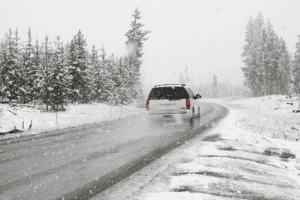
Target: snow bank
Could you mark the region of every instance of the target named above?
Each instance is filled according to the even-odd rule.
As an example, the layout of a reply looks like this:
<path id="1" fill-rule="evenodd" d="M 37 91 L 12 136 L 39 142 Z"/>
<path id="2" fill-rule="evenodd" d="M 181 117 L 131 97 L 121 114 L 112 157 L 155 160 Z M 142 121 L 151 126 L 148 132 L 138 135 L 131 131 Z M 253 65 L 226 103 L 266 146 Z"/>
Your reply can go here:
<path id="1" fill-rule="evenodd" d="M 58 112 L 42 112 L 36 109 L 28 107 L 20 108 L 22 107 L 17 107 L 13 108 L 6 104 L 0 104 L 0 110 L 2 110 L 0 117 L 0 130 L 10 130 L 16 128 L 25 132 L 14 134 L 8 134 L 0 137 L 0 139 L 4 139 L 18 137 L 22 135 L 30 135 L 50 131 L 67 128 L 79 126 L 88 124 L 99 123 L 104 121 L 108 121 L 125 117 L 138 114 L 145 111 L 145 109 L 138 108 L 134 106 L 112 106 L 104 104 L 98 103 L 93 104 L 88 104 L 70 105 L 66 107 L 66 111 Z M 31 123 L 31 130 L 27 130 L 29 129 Z"/>
<path id="2" fill-rule="evenodd" d="M 299 105 L 298 97 L 287 98 L 286 96 L 280 95 L 273 95 L 269 96 L 252 98 L 228 102 L 227 105 L 231 109 L 239 109 L 239 114 L 237 122 L 240 127 L 252 132 L 258 133 L 258 134 L 272 137 L 276 138 L 280 138 L 293 141 L 297 141 L 300 137 L 300 113 L 293 113 L 293 110 L 297 109 Z"/>

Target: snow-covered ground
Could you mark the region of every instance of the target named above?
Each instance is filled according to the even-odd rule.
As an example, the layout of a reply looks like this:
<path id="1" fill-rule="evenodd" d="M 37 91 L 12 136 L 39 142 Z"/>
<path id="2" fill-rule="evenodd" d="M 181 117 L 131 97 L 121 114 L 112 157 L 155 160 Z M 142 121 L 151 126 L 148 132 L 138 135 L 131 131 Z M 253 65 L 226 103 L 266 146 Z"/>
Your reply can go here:
<path id="1" fill-rule="evenodd" d="M 234 108 L 239 108 L 239 115 L 237 122 L 239 126 L 246 130 L 248 130 L 259 134 L 276 138 L 280 138 L 292 141 L 297 141 L 300 137 L 300 113 L 293 113 L 293 110 L 299 109 L 299 102 L 298 97 L 294 97 L 290 99 L 285 96 L 277 96 L 267 96 L 265 97 L 248 99 L 236 101 L 232 101 L 229 105 Z"/>
<path id="2" fill-rule="evenodd" d="M 66 107 L 66 111 L 57 112 L 41 112 L 41 110 L 36 109 L 29 107 L 11 107 L 7 104 L 0 104 L 0 132 L 5 132 L 5 131 L 14 129 L 14 127 L 25 132 L 21 132 L 23 133 L 8 134 L 1 136 L 0 135 L 0 139 L 4 139 L 18 137 L 24 135 L 30 135 L 35 134 L 67 128 L 79 126 L 88 124 L 99 123 L 104 121 L 108 121 L 141 113 L 141 112 L 145 112 L 145 109 L 138 108 L 135 106 L 116 106 L 112 106 L 104 104 L 98 103 L 93 104 L 86 104 L 70 105 Z M 31 130 L 28 129 L 32 122 Z"/>
<path id="3" fill-rule="evenodd" d="M 136 199 L 140 200 L 149 199 L 221 199 L 299 199 L 300 193 L 300 144 L 294 140 L 300 136 L 300 113 L 291 112 L 299 106 L 296 98 L 288 99 L 284 96 L 267 96 L 269 97 L 254 98 L 234 101 L 224 100 L 202 100 L 224 104 L 230 109 L 229 115 L 215 127 L 200 134 L 193 139 L 158 159 L 139 171 L 98 195 L 93 199 Z M 293 101 L 293 105 L 287 104 Z"/>

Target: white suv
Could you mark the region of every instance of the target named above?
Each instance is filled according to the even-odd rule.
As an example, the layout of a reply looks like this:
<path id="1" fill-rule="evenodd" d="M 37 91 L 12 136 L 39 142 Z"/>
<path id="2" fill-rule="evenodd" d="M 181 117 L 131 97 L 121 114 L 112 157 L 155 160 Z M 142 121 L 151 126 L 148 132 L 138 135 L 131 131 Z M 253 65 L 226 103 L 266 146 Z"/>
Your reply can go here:
<path id="1" fill-rule="evenodd" d="M 146 108 L 149 112 L 149 115 L 159 115 L 168 116 L 178 114 L 191 116 L 189 117 L 193 118 L 197 116 L 200 116 L 200 106 L 196 100 L 202 97 L 198 94 L 194 95 L 190 88 L 189 88 L 184 84 L 165 84 L 161 85 L 157 85 L 151 90 L 146 103 Z"/>

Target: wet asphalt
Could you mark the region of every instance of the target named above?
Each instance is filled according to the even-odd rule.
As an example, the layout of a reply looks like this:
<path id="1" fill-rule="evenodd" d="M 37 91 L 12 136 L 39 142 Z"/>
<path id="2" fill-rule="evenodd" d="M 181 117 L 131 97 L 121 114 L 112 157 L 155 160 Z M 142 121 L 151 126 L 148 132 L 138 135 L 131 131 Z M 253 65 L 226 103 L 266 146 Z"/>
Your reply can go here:
<path id="1" fill-rule="evenodd" d="M 98 194 L 112 185 L 145 166 L 157 158 L 170 151 L 197 134 L 208 128 L 215 122 L 225 117 L 228 111 L 223 107 L 215 104 L 201 103 L 201 115 L 192 120 L 176 117 L 166 118 L 159 116 L 149 117 L 147 111 L 138 115 L 126 118 L 82 127 L 47 133 L 43 133 L 39 135 L 0 141 L 0 199 L 88 199 Z"/>

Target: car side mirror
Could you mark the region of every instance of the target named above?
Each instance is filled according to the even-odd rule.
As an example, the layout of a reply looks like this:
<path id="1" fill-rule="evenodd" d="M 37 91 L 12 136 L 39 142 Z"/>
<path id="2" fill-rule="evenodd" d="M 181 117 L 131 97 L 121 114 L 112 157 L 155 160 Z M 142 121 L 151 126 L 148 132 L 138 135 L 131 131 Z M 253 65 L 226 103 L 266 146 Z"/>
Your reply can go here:
<path id="1" fill-rule="evenodd" d="M 196 99 L 200 99 L 201 97 L 201 95 L 200 94 L 196 94 Z"/>

